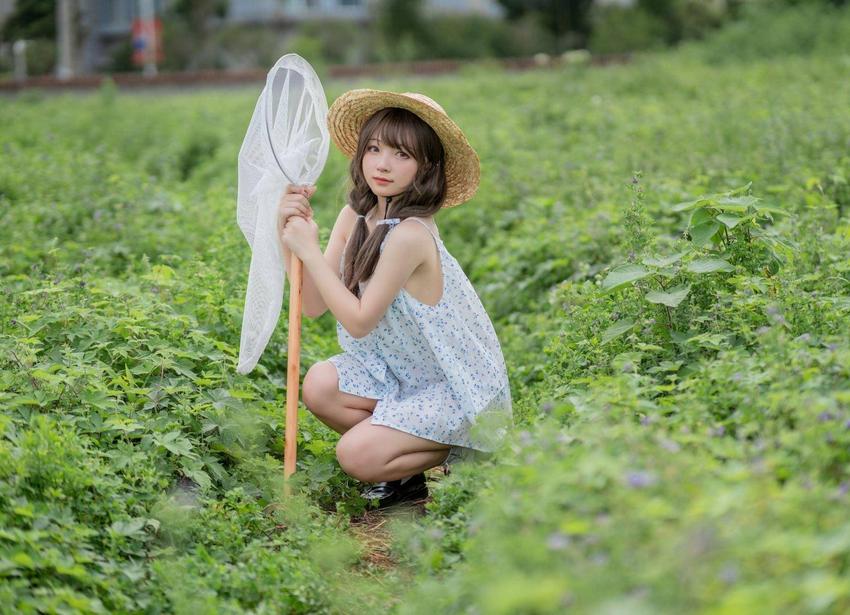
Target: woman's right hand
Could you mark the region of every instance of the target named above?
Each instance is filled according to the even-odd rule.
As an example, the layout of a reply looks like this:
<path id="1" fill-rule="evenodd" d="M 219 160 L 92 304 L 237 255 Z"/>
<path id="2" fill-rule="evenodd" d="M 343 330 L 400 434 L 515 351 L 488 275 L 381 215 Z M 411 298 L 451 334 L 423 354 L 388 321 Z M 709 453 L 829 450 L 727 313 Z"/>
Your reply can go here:
<path id="1" fill-rule="evenodd" d="M 282 236 L 283 230 L 289 217 L 295 215 L 299 215 L 308 220 L 312 219 L 312 209 L 308 200 L 315 192 L 317 186 L 307 186 L 288 184 L 278 203 L 278 237 Z"/>

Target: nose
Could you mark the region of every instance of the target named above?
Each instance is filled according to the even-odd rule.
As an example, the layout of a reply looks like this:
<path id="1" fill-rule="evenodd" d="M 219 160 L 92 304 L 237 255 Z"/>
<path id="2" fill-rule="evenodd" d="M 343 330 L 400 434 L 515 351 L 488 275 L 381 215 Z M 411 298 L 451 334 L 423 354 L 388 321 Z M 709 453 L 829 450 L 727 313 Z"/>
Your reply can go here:
<path id="1" fill-rule="evenodd" d="M 377 170 L 384 172 L 389 170 L 390 166 L 391 155 L 387 152 L 383 152 L 380 156 L 377 163 Z"/>

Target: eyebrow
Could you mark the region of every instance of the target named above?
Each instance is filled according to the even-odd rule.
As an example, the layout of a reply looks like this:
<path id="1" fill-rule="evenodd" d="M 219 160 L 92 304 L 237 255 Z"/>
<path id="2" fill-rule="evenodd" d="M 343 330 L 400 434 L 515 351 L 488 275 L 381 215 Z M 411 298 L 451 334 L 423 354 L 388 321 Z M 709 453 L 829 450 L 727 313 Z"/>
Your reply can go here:
<path id="1" fill-rule="evenodd" d="M 370 138 L 367 142 L 367 144 L 371 144 L 374 141 L 380 143 L 381 143 L 381 140 L 376 138 Z M 410 153 L 403 147 L 399 148 L 392 148 L 405 153 Z"/>

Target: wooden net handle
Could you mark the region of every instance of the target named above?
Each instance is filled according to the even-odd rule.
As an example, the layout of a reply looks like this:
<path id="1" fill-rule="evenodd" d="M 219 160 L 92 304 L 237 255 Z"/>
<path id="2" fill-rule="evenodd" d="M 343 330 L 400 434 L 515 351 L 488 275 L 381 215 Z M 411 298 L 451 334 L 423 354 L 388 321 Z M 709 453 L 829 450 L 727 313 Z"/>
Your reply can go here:
<path id="1" fill-rule="evenodd" d="M 289 312 L 286 403 L 284 461 L 284 478 L 288 479 L 296 470 L 296 453 L 298 418 L 298 408 L 300 385 L 300 353 L 302 302 L 302 282 L 303 262 L 292 252 L 290 263 L 290 291 Z M 285 484 L 287 496 L 289 493 L 289 485 L 288 480 Z"/>

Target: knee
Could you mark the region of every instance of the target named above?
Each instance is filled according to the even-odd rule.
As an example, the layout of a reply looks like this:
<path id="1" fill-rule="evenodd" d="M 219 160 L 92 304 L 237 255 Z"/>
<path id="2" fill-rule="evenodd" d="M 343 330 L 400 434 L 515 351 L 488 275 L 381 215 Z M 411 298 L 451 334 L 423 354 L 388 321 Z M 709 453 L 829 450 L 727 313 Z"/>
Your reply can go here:
<path id="1" fill-rule="evenodd" d="M 335 366 L 327 360 L 316 363 L 309 368 L 302 384 L 302 395 L 305 406 L 315 414 L 321 411 L 331 398 L 338 390 L 338 378 Z"/>
<path id="2" fill-rule="evenodd" d="M 382 480 L 379 475 L 381 468 L 381 461 L 375 458 L 372 446 L 368 446 L 357 438 L 353 437 L 347 437 L 348 434 L 343 434 L 336 446 L 336 455 L 342 469 L 349 475 L 361 481 L 368 482 L 378 482 Z"/>

